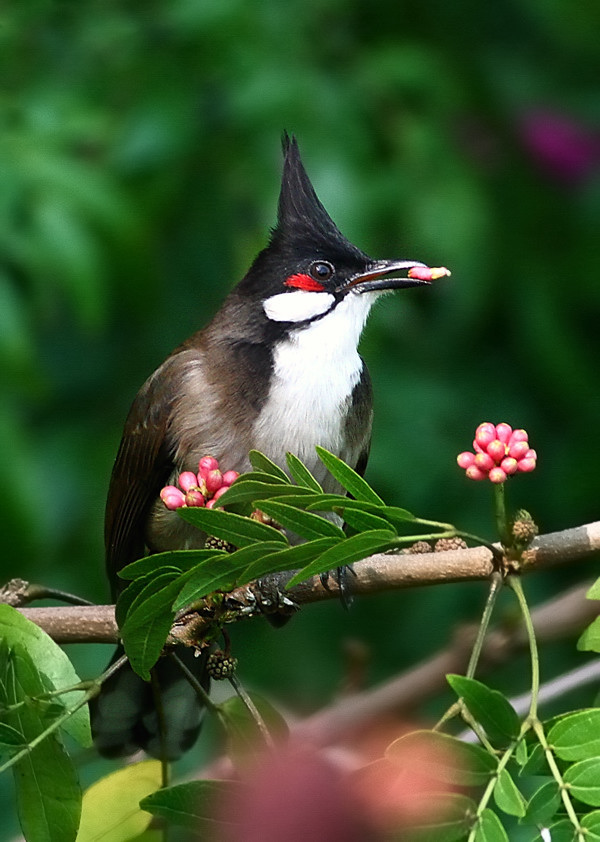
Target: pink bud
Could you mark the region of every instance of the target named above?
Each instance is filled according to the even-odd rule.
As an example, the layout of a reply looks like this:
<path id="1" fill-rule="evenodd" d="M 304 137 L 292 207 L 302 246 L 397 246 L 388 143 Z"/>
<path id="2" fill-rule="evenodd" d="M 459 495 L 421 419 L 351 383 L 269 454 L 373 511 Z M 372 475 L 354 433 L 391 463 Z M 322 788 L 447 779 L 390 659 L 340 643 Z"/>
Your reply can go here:
<path id="1" fill-rule="evenodd" d="M 498 484 L 505 482 L 507 478 L 505 471 L 501 467 L 496 467 L 491 470 L 488 475 L 491 482 Z"/>
<path id="2" fill-rule="evenodd" d="M 477 427 L 475 434 L 475 440 L 480 447 L 484 450 L 486 449 L 490 442 L 496 439 L 496 427 L 490 422 L 484 422 Z"/>
<path id="3" fill-rule="evenodd" d="M 190 471 L 185 471 L 179 475 L 178 482 L 181 489 L 186 492 L 193 488 L 197 487 L 198 483 L 196 474 Z"/>
<path id="4" fill-rule="evenodd" d="M 205 476 L 205 481 L 207 490 L 209 494 L 214 494 L 222 485 L 222 476 L 221 471 L 217 469 L 214 469 L 207 472 Z"/>
<path id="5" fill-rule="evenodd" d="M 522 429 L 518 429 L 513 431 L 510 438 L 509 443 L 511 445 L 517 442 L 526 441 L 528 440 L 528 434 L 526 430 Z"/>
<path id="6" fill-rule="evenodd" d="M 483 480 L 487 478 L 487 473 L 480 470 L 476 465 L 472 465 L 466 469 L 466 475 L 469 479 L 477 481 Z"/>
<path id="7" fill-rule="evenodd" d="M 451 272 L 445 267 L 410 267 L 408 274 L 409 278 L 427 281 L 435 280 L 445 276 L 450 276 Z"/>
<path id="8" fill-rule="evenodd" d="M 240 473 L 234 470 L 229 470 L 222 474 L 222 482 L 224 486 L 229 486 L 239 477 Z"/>
<path id="9" fill-rule="evenodd" d="M 207 501 L 206 506 L 207 509 L 211 509 L 215 508 L 218 501 L 217 498 L 214 497 Z"/>
<path id="10" fill-rule="evenodd" d="M 476 452 L 481 453 L 485 452 L 484 447 L 480 446 L 476 439 L 472 441 L 472 444 L 473 448 Z"/>
<path id="11" fill-rule="evenodd" d="M 229 486 L 222 486 L 218 489 L 217 489 L 213 496 L 212 500 L 217 500 L 228 490 Z"/>
<path id="12" fill-rule="evenodd" d="M 218 461 L 216 458 L 209 456 L 203 456 L 199 461 L 199 472 L 204 478 L 209 471 L 218 469 L 219 465 Z"/>
<path id="13" fill-rule="evenodd" d="M 457 463 L 460 468 L 466 469 L 474 464 L 475 458 L 475 454 L 469 451 L 461 452 L 457 457 Z"/>
<path id="14" fill-rule="evenodd" d="M 514 474 L 518 469 L 518 464 L 517 459 L 509 456 L 503 459 L 500 465 L 501 469 L 508 475 Z"/>
<path id="15" fill-rule="evenodd" d="M 504 422 L 496 425 L 496 438 L 505 444 L 507 444 L 509 441 L 513 431 L 512 427 L 508 424 Z"/>
<path id="16" fill-rule="evenodd" d="M 194 488 L 190 488 L 187 492 L 185 496 L 185 504 L 190 507 L 203 507 L 205 504 L 205 498 L 198 487 Z"/>
<path id="17" fill-rule="evenodd" d="M 525 455 L 526 458 L 531 458 L 535 460 L 537 460 L 537 454 L 535 450 L 531 449 L 530 448 Z"/>
<path id="18" fill-rule="evenodd" d="M 478 453 L 475 458 L 474 463 L 478 468 L 485 472 L 487 472 L 493 468 L 495 464 L 494 459 L 487 453 Z"/>
<path id="19" fill-rule="evenodd" d="M 167 509 L 174 510 L 185 505 L 185 498 L 181 490 L 173 486 L 165 486 L 160 493 L 160 497 Z"/>
<path id="20" fill-rule="evenodd" d="M 536 459 L 531 457 L 526 457 L 519 460 L 518 463 L 518 470 L 524 472 L 530 472 L 534 470 L 536 466 Z"/>
<path id="21" fill-rule="evenodd" d="M 529 449 L 529 443 L 525 440 L 521 440 L 509 444 L 509 456 L 517 460 L 521 459 L 528 453 Z"/>
<path id="22" fill-rule="evenodd" d="M 496 439 L 487 446 L 487 452 L 496 462 L 500 462 L 506 454 L 506 445 L 498 439 Z"/>

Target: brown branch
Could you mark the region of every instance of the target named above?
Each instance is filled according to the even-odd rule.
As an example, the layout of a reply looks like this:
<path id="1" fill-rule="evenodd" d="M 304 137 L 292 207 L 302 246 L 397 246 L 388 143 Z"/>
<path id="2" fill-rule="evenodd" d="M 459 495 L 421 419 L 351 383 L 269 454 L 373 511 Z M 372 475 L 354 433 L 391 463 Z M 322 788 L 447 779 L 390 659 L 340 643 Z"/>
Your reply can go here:
<path id="1" fill-rule="evenodd" d="M 492 552 L 486 547 L 423 554 L 376 554 L 354 565 L 355 575 L 351 581 L 352 592 L 358 596 L 394 589 L 463 581 L 486 580 L 494 570 Z M 62 606 L 47 608 L 19 608 L 23 614 L 42 628 L 58 642 L 116 642 L 118 633 L 114 617 L 114 605 L 98 606 Z M 524 554 L 524 572 L 539 571 L 559 564 L 588 559 L 600 550 L 600 521 L 586 525 L 538 537 Z M 263 582 L 236 589 L 228 598 L 228 603 L 236 607 L 238 616 L 256 611 L 258 602 L 265 610 L 273 593 L 284 588 L 291 574 L 287 573 L 270 577 Z M 318 576 L 287 591 L 287 596 L 299 606 L 328 599 L 339 598 L 339 589 L 335 582 L 324 588 Z M 182 623 L 173 628 L 172 639 L 187 639 L 190 630 Z"/>

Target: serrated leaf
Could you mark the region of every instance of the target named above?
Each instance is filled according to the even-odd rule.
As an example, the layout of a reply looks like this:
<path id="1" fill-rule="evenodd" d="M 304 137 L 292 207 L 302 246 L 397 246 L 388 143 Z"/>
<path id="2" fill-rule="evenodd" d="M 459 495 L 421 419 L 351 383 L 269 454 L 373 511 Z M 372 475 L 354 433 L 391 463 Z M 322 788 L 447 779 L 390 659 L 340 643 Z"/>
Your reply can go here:
<path id="1" fill-rule="evenodd" d="M 287 483 L 291 482 L 286 473 L 274 462 L 264 454 L 256 450 L 251 450 L 249 453 L 249 459 L 251 464 L 255 471 L 259 471 L 277 478 L 282 481 Z"/>
<path id="2" fill-rule="evenodd" d="M 463 795 L 444 793 L 435 795 L 435 819 L 430 823 L 419 826 L 410 836 L 411 842 L 439 842 L 464 842 L 472 825 L 477 806 L 473 800 Z"/>
<path id="3" fill-rule="evenodd" d="M 178 578 L 179 574 L 175 569 L 155 576 L 147 575 L 138 580 L 143 586 L 138 592 L 130 603 L 125 620 L 126 623 L 133 615 L 137 613 L 141 605 L 154 605 L 155 603 L 147 603 L 156 594 L 162 594 L 165 588 Z M 145 614 L 139 614 L 137 618 L 138 623 L 130 623 L 130 627 L 145 621 Z"/>
<path id="4" fill-rule="evenodd" d="M 525 820 L 528 824 L 547 824 L 556 813 L 561 801 L 559 788 L 555 780 L 551 779 L 538 788 L 532 795 L 526 805 Z"/>
<path id="5" fill-rule="evenodd" d="M 564 774 L 564 780 L 569 786 L 570 793 L 582 802 L 591 806 L 600 806 L 600 758 L 597 757 L 580 761 L 568 767 Z"/>
<path id="6" fill-rule="evenodd" d="M 473 838 L 474 842 L 509 842 L 509 838 L 498 816 L 489 808 L 485 808 L 476 827 Z"/>
<path id="7" fill-rule="evenodd" d="M 139 600 L 132 607 L 121 630 L 123 645 L 132 669 L 146 681 L 150 681 L 150 670 L 159 658 L 174 620 L 175 612 L 172 607 L 181 586 L 180 577 L 165 584 L 158 592 L 154 592 L 146 599 Z"/>
<path id="8" fill-rule="evenodd" d="M 584 631 L 579 638 L 576 645 L 578 650 L 583 651 L 589 651 L 600 652 L 600 617 L 596 617 L 588 627 Z"/>
<path id="9" fill-rule="evenodd" d="M 405 735 L 393 741 L 385 750 L 385 758 L 404 767 L 417 757 L 419 771 L 442 783 L 455 784 L 459 780 L 463 786 L 476 786 L 486 784 L 497 769 L 497 760 L 480 746 L 468 743 L 441 732 L 420 730 Z"/>
<path id="10" fill-rule="evenodd" d="M 152 573 L 147 573 L 146 575 L 136 579 L 129 584 L 118 596 L 115 608 L 115 617 L 119 630 L 123 626 L 132 604 L 153 579 Z"/>
<path id="11" fill-rule="evenodd" d="M 290 479 L 283 471 L 281 474 L 275 475 L 269 472 L 260 470 L 255 470 L 242 475 L 236 480 L 236 484 L 239 486 L 249 482 L 263 483 L 270 486 L 274 484 L 279 486 L 284 484 L 289 489 L 295 487 L 291 485 Z"/>
<path id="12" fill-rule="evenodd" d="M 518 817 L 524 817 L 526 810 L 525 799 L 516 786 L 509 772 L 504 768 L 500 772 L 494 788 L 493 796 L 497 805 L 504 813 Z"/>
<path id="13" fill-rule="evenodd" d="M 10 649 L 17 643 L 22 644 L 37 667 L 56 690 L 80 684 L 80 679 L 66 653 L 38 626 L 27 619 L 15 609 L 7 605 L 0 605 L 0 637 Z M 63 729 L 83 747 L 90 747 L 92 742 L 88 708 L 86 704 L 65 721 Z M 57 700 L 66 709 L 73 707 L 82 697 L 78 690 L 60 696 Z"/>
<path id="14" fill-rule="evenodd" d="M 220 551 L 212 549 L 190 549 L 151 554 L 127 565 L 118 572 L 119 577 L 128 580 L 133 580 L 148 574 L 157 575 L 163 572 L 184 572 L 202 563 L 207 559 L 220 553 Z"/>
<path id="15" fill-rule="evenodd" d="M 200 780 L 177 785 L 159 790 L 141 800 L 140 807 L 148 813 L 165 818 L 170 824 L 193 830 L 195 835 L 208 840 L 223 839 L 225 830 L 227 838 L 233 838 L 231 829 L 234 824 L 222 821 L 223 803 L 234 804 L 238 801 L 243 785 L 236 781 L 222 780 Z"/>
<path id="16" fill-rule="evenodd" d="M 257 507 L 276 521 L 283 527 L 308 540 L 323 537 L 330 537 L 345 538 L 345 532 L 334 523 L 320 516 L 274 500 L 261 500 L 256 502 Z"/>
<path id="17" fill-rule="evenodd" d="M 381 530 L 374 530 L 356 535 L 339 542 L 310 564 L 305 567 L 292 577 L 287 586 L 289 588 L 315 575 L 344 566 L 363 559 L 376 552 L 381 552 L 394 546 L 394 533 Z"/>
<path id="18" fill-rule="evenodd" d="M 87 789 L 84 794 L 80 828 L 77 837 L 77 842 L 122 842 L 133 838 L 144 832 L 152 820 L 151 814 L 140 808 L 140 800 L 159 789 L 161 785 L 161 763 L 156 760 L 146 760 L 141 762 L 128 765 L 102 778 Z"/>
<path id="19" fill-rule="evenodd" d="M 235 513 L 212 509 L 189 507 L 176 510 L 181 518 L 212 535 L 227 541 L 237 547 L 241 548 L 260 541 L 277 541 L 287 545 L 287 539 L 283 533 L 267 525 Z"/>
<path id="20" fill-rule="evenodd" d="M 482 725 L 492 742 L 504 743 L 508 740 L 517 738 L 520 730 L 520 720 L 515 710 L 503 694 L 474 679 L 459 675 L 447 675 L 447 681 L 459 697 L 463 699 L 472 716 Z"/>
<path id="21" fill-rule="evenodd" d="M 174 611 L 176 612 L 207 595 L 217 590 L 230 590 L 238 583 L 243 584 L 246 580 L 240 576 L 248 566 L 257 560 L 262 559 L 280 550 L 283 545 L 279 542 L 262 542 L 252 544 L 231 554 L 225 553 L 219 559 L 210 559 L 198 566 L 197 570 L 190 571 L 188 578 L 177 597 L 173 606 Z"/>
<path id="22" fill-rule="evenodd" d="M 300 459 L 292 453 L 288 452 L 286 455 L 286 460 L 290 474 L 294 480 L 298 485 L 308 488 L 317 493 L 322 493 L 323 489 L 316 479 Z"/>
<path id="23" fill-rule="evenodd" d="M 293 491 L 296 496 L 308 495 L 313 493 L 310 489 L 299 486 L 292 486 L 288 484 L 272 482 L 268 483 L 249 479 L 245 480 L 240 478 L 219 498 L 219 504 L 224 506 L 258 500 L 267 499 L 284 495 L 288 495 Z M 215 511 L 208 509 L 191 509 L 183 507 L 177 510 L 182 516 L 188 511 Z M 252 477 L 254 475 L 250 474 L 246 476 Z"/>
<path id="24" fill-rule="evenodd" d="M 316 447 L 317 454 L 320 460 L 331 474 L 355 499 L 382 505 L 383 501 L 362 477 L 349 466 L 331 452 L 319 446 Z"/>
<path id="25" fill-rule="evenodd" d="M 600 708 L 593 708 L 576 712 L 562 717 L 550 730 L 548 734 L 548 741 L 556 755 L 564 760 L 576 761 L 594 757 L 600 755 Z"/>
<path id="26" fill-rule="evenodd" d="M 57 733 L 53 731 L 13 767 L 19 819 L 25 838 L 33 842 L 75 842 L 81 809 L 81 794 L 74 765 L 64 749 Z M 10 655 L 7 676 L 8 704 L 16 704 L 27 698 L 41 695 L 48 691 L 48 681 L 38 669 L 24 646 L 20 642 L 15 642 Z M 28 744 L 42 734 L 46 725 L 33 705 L 22 705 L 7 714 L 8 723 L 23 735 Z"/>
<path id="27" fill-rule="evenodd" d="M 219 705 L 219 714 L 227 733 L 229 745 L 234 758 L 242 758 L 253 752 L 258 751 L 264 760 L 264 738 L 261 733 L 254 717 L 241 699 L 236 695 L 230 697 Z M 268 700 L 255 693 L 251 693 L 250 697 L 270 735 L 275 742 L 280 744 L 288 738 L 289 730 L 284 719 Z"/>
<path id="28" fill-rule="evenodd" d="M 351 507 L 345 507 L 343 517 L 345 522 L 351 527 L 359 532 L 380 529 L 392 529 L 390 523 L 382 517 L 360 509 Z M 394 529 L 394 534 L 397 534 Z"/>
<path id="29" fill-rule="evenodd" d="M 282 571 L 293 570 L 306 564 L 319 556 L 327 550 L 340 542 L 336 538 L 321 538 L 313 541 L 291 547 L 269 555 L 265 558 L 249 566 L 240 577 L 242 581 L 249 582 L 262 577 Z"/>

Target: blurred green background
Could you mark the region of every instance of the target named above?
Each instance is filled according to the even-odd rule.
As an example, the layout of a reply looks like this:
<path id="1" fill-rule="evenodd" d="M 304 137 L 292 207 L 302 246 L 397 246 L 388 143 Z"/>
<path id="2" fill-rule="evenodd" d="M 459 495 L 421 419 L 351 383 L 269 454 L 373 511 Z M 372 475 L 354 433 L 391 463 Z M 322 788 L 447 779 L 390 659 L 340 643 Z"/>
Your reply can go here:
<path id="1" fill-rule="evenodd" d="M 262 246 L 274 221 L 281 166 L 281 130 L 295 133 L 317 192 L 344 234 L 374 257 L 409 257 L 452 268 L 452 277 L 431 288 L 388 296 L 373 315 L 362 345 L 375 385 L 376 417 L 369 481 L 391 503 L 492 536 L 490 489 L 468 481 L 454 463 L 483 419 L 526 427 L 539 454 L 538 471 L 510 482 L 511 500 L 532 510 L 543 532 L 576 525 L 598 518 L 600 231 L 600 7 L 592 0 L 500 0 L 496 3 L 392 0 L 262 0 L 158 0 L 143 2 L 26 0 L 0 12 L 2 87 L 0 103 L 0 428 L 2 579 L 20 575 L 106 602 L 102 555 L 102 506 L 127 407 L 142 382 L 176 344 L 207 321 Z M 418 660 L 448 640 L 457 623 L 477 615 L 485 595 L 483 584 L 406 592 L 362 600 L 348 613 L 336 604 L 307 609 L 279 633 L 257 621 L 233 630 L 243 680 L 297 710 L 312 710 L 330 699 L 344 678 L 342 643 L 351 635 L 371 646 L 369 681 L 379 680 Z M 539 600 L 593 570 L 589 567 L 529 577 L 526 587 Z M 109 650 L 73 648 L 84 675 L 99 670 Z M 571 657 L 569 646 L 551 658 L 549 673 Z"/>

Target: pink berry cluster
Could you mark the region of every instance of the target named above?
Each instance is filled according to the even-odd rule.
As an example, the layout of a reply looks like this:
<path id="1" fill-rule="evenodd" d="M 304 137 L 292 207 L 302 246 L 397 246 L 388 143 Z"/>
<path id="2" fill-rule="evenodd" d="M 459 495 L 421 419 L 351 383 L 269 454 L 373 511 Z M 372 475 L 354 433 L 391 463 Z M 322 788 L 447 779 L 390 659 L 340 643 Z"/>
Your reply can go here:
<path id="1" fill-rule="evenodd" d="M 218 500 L 239 476 L 238 471 L 230 470 L 222 473 L 217 459 L 210 456 L 205 456 L 200 459 L 197 474 L 191 471 L 183 471 L 178 478 L 179 488 L 173 485 L 167 485 L 160 491 L 160 496 L 167 509 L 174 510 L 184 506 L 213 508 Z"/>
<path id="2" fill-rule="evenodd" d="M 459 454 L 457 460 L 459 467 L 465 469 L 467 477 L 473 480 L 489 479 L 493 483 L 504 483 L 508 476 L 518 472 L 531 472 L 536 468 L 537 452 L 530 448 L 527 432 L 523 429 L 514 430 L 508 423 L 493 424 L 486 421 L 477 427 L 473 444 L 474 452 L 467 451 Z"/>

